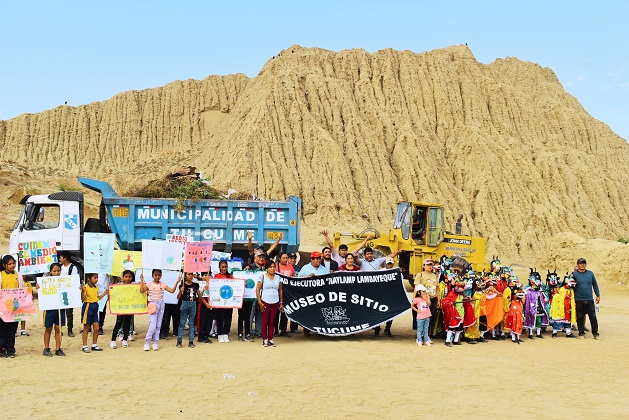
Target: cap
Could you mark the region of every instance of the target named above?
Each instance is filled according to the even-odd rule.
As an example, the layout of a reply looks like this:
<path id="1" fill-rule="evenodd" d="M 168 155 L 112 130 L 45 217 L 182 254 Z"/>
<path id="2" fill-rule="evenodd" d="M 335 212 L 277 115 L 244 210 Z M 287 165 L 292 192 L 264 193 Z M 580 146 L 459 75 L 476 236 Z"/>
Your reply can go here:
<path id="1" fill-rule="evenodd" d="M 265 253 L 262 248 L 255 250 L 254 255 L 255 256 L 265 255 Z"/>
<path id="2" fill-rule="evenodd" d="M 321 253 L 317 251 L 313 251 L 314 252 L 311 252 L 310 256 L 311 260 L 313 258 L 321 258 L 322 254 Z"/>
<path id="3" fill-rule="evenodd" d="M 393 264 L 394 262 L 393 258 L 389 257 L 387 257 L 385 261 L 385 264 L 389 264 L 389 263 Z"/>
<path id="4" fill-rule="evenodd" d="M 577 260 L 577 264 L 586 263 L 587 263 L 585 258 L 580 258 Z"/>
<path id="5" fill-rule="evenodd" d="M 295 253 L 289 253 L 288 256 L 288 258 L 297 258 L 297 254 Z"/>
<path id="6" fill-rule="evenodd" d="M 428 258 L 429 259 L 425 259 L 423 262 L 423 265 L 430 264 L 428 263 L 433 263 L 433 260 Z"/>
<path id="7" fill-rule="evenodd" d="M 419 284 L 415 286 L 415 289 L 416 293 L 418 291 L 425 291 L 423 292 L 427 291 L 426 287 L 423 285 Z"/>

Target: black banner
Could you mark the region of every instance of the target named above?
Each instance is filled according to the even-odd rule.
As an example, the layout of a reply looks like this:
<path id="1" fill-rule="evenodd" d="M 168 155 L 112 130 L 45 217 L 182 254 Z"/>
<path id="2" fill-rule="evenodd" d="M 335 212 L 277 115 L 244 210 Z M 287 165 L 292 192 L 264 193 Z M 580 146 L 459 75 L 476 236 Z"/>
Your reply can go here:
<path id="1" fill-rule="evenodd" d="M 403 284 L 403 278 L 399 269 L 362 272 L 335 272 L 327 275 L 308 277 L 282 277 L 282 287 L 285 312 L 288 318 L 317 333 L 330 336 L 340 336 L 354 334 L 375 327 L 409 310 L 410 303 Z"/>

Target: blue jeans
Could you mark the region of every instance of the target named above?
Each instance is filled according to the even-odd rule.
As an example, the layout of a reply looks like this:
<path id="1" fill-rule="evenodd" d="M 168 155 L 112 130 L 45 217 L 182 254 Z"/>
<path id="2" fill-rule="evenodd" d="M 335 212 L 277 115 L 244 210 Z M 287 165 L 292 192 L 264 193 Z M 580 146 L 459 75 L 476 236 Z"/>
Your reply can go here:
<path id="1" fill-rule="evenodd" d="M 426 343 L 430 341 L 428 333 L 429 329 L 429 326 L 431 317 L 428 317 L 424 319 L 417 319 L 417 342 L 419 343 L 423 342 Z"/>
<path id="2" fill-rule="evenodd" d="M 195 335 L 195 321 L 197 305 L 197 301 L 182 301 L 180 313 L 180 323 L 179 325 L 177 342 L 180 343 L 182 340 L 184 329 L 187 322 L 189 326 L 188 338 L 189 336 L 189 342 L 193 342 Z"/>

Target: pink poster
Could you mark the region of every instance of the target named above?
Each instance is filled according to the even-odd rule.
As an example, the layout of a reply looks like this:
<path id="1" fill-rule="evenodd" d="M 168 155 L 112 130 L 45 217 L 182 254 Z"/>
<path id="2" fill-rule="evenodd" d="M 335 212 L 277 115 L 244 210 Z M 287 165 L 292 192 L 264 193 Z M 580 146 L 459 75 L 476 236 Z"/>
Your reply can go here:
<path id="1" fill-rule="evenodd" d="M 206 272 L 210 271 L 212 256 L 213 242 L 193 242 L 191 243 L 186 243 L 185 247 L 184 272 Z"/>
<path id="2" fill-rule="evenodd" d="M 25 288 L 23 289 L 0 289 L 0 318 L 5 322 L 14 322 L 35 318 L 37 310 L 33 300 L 32 294 Z"/>

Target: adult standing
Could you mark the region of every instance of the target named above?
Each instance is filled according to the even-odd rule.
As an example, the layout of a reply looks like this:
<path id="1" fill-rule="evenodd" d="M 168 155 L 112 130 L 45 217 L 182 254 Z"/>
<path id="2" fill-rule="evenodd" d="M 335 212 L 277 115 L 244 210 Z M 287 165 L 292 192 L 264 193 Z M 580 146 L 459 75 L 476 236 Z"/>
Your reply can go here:
<path id="1" fill-rule="evenodd" d="M 393 259 L 404 251 L 403 250 L 399 250 L 384 257 L 374 258 L 374 250 L 370 247 L 365 247 L 363 254 L 363 259 L 359 261 L 360 271 L 378 271 L 382 267 L 388 257 Z"/>
<path id="2" fill-rule="evenodd" d="M 596 307 L 600 302 L 600 291 L 594 273 L 586 268 L 587 263 L 585 258 L 579 258 L 577 261 L 577 268 L 573 274 L 576 284 L 574 288 L 575 296 L 577 324 L 578 328 L 578 338 L 581 339 L 585 338 L 585 315 L 589 317 L 592 333 L 595 339 L 599 339 L 598 324 L 596 314 Z M 593 299 L 592 290 L 596 296 L 595 300 Z"/>
<path id="3" fill-rule="evenodd" d="M 355 264 L 355 259 L 354 255 L 350 253 L 346 255 L 346 262 L 339 267 L 339 271 L 360 271 L 360 267 L 359 266 Z"/>
<path id="4" fill-rule="evenodd" d="M 392 337 L 392 333 L 391 330 L 393 319 L 389 320 L 385 323 L 384 335 L 389 336 L 387 337 Z M 386 257 L 385 264 L 385 266 L 380 270 L 386 270 L 393 269 L 394 263 L 394 259 L 390 257 Z M 374 328 L 374 336 L 379 336 L 381 328 L 380 325 L 379 325 Z"/>
<path id="5" fill-rule="evenodd" d="M 331 253 L 331 259 L 337 262 L 338 266 L 345 264 L 345 260 L 348 253 L 348 249 L 347 245 L 343 244 L 339 246 L 338 250 L 334 247 L 332 239 L 330 238 L 327 230 L 322 230 L 321 233 L 324 237 L 330 249 Z M 351 253 L 356 256 L 358 251 L 363 248 L 366 244 L 372 238 L 368 235 L 359 246 L 354 249 Z"/>
<path id="6" fill-rule="evenodd" d="M 299 277 L 311 277 L 317 275 L 322 275 L 329 274 L 328 269 L 321 264 L 322 257 L 321 253 L 317 251 L 313 251 L 311 254 L 311 262 L 303 266 L 299 273 Z M 309 337 L 310 333 L 308 329 L 304 328 L 304 335 Z"/>
<path id="7" fill-rule="evenodd" d="M 266 261 L 266 272 L 262 277 L 262 281 L 257 284 L 256 292 L 258 305 L 262 314 L 262 331 L 263 347 L 276 346 L 273 340 L 274 332 L 274 321 L 278 310 L 283 311 L 283 305 L 282 282 L 279 276 L 275 276 L 275 264 L 271 261 Z"/>
<path id="8" fill-rule="evenodd" d="M 262 273 L 266 270 L 267 256 L 262 249 L 257 249 L 254 254 L 253 265 L 250 266 L 250 270 L 259 273 L 259 274 L 256 278 L 258 282 L 262 281 Z M 257 336 L 261 337 L 262 313 L 261 313 L 259 305 L 253 305 L 252 303 L 252 308 L 250 316 L 250 320 L 251 336 Z"/>
<path id="9" fill-rule="evenodd" d="M 331 249 L 328 245 L 322 249 L 321 254 L 322 252 L 322 265 L 324 266 L 328 269 L 330 273 L 336 271 L 338 271 L 339 267 L 339 263 L 332 259 L 331 254 Z"/>
<path id="10" fill-rule="evenodd" d="M 290 277 L 294 277 L 295 273 L 294 266 L 289 263 L 289 254 L 286 252 L 280 252 L 277 259 L 276 266 L 276 272 L 284 276 Z M 282 336 L 289 337 L 287 332 L 288 320 L 285 312 L 279 311 L 278 312 L 276 323 L 276 330 L 280 333 L 277 335 Z M 291 322 L 291 331 L 298 329 L 298 324 L 292 321 Z"/>
<path id="11" fill-rule="evenodd" d="M 424 286 L 430 299 L 430 310 L 432 314 L 429 325 L 429 336 L 432 337 L 432 334 L 436 317 L 434 316 L 438 307 L 440 307 L 440 297 L 437 291 L 438 283 L 437 275 L 434 271 L 434 261 L 429 258 L 423 261 L 422 271 L 418 272 L 415 276 L 414 282 L 416 286 L 420 284 Z M 416 329 L 416 314 L 413 314 L 413 329 Z"/>

